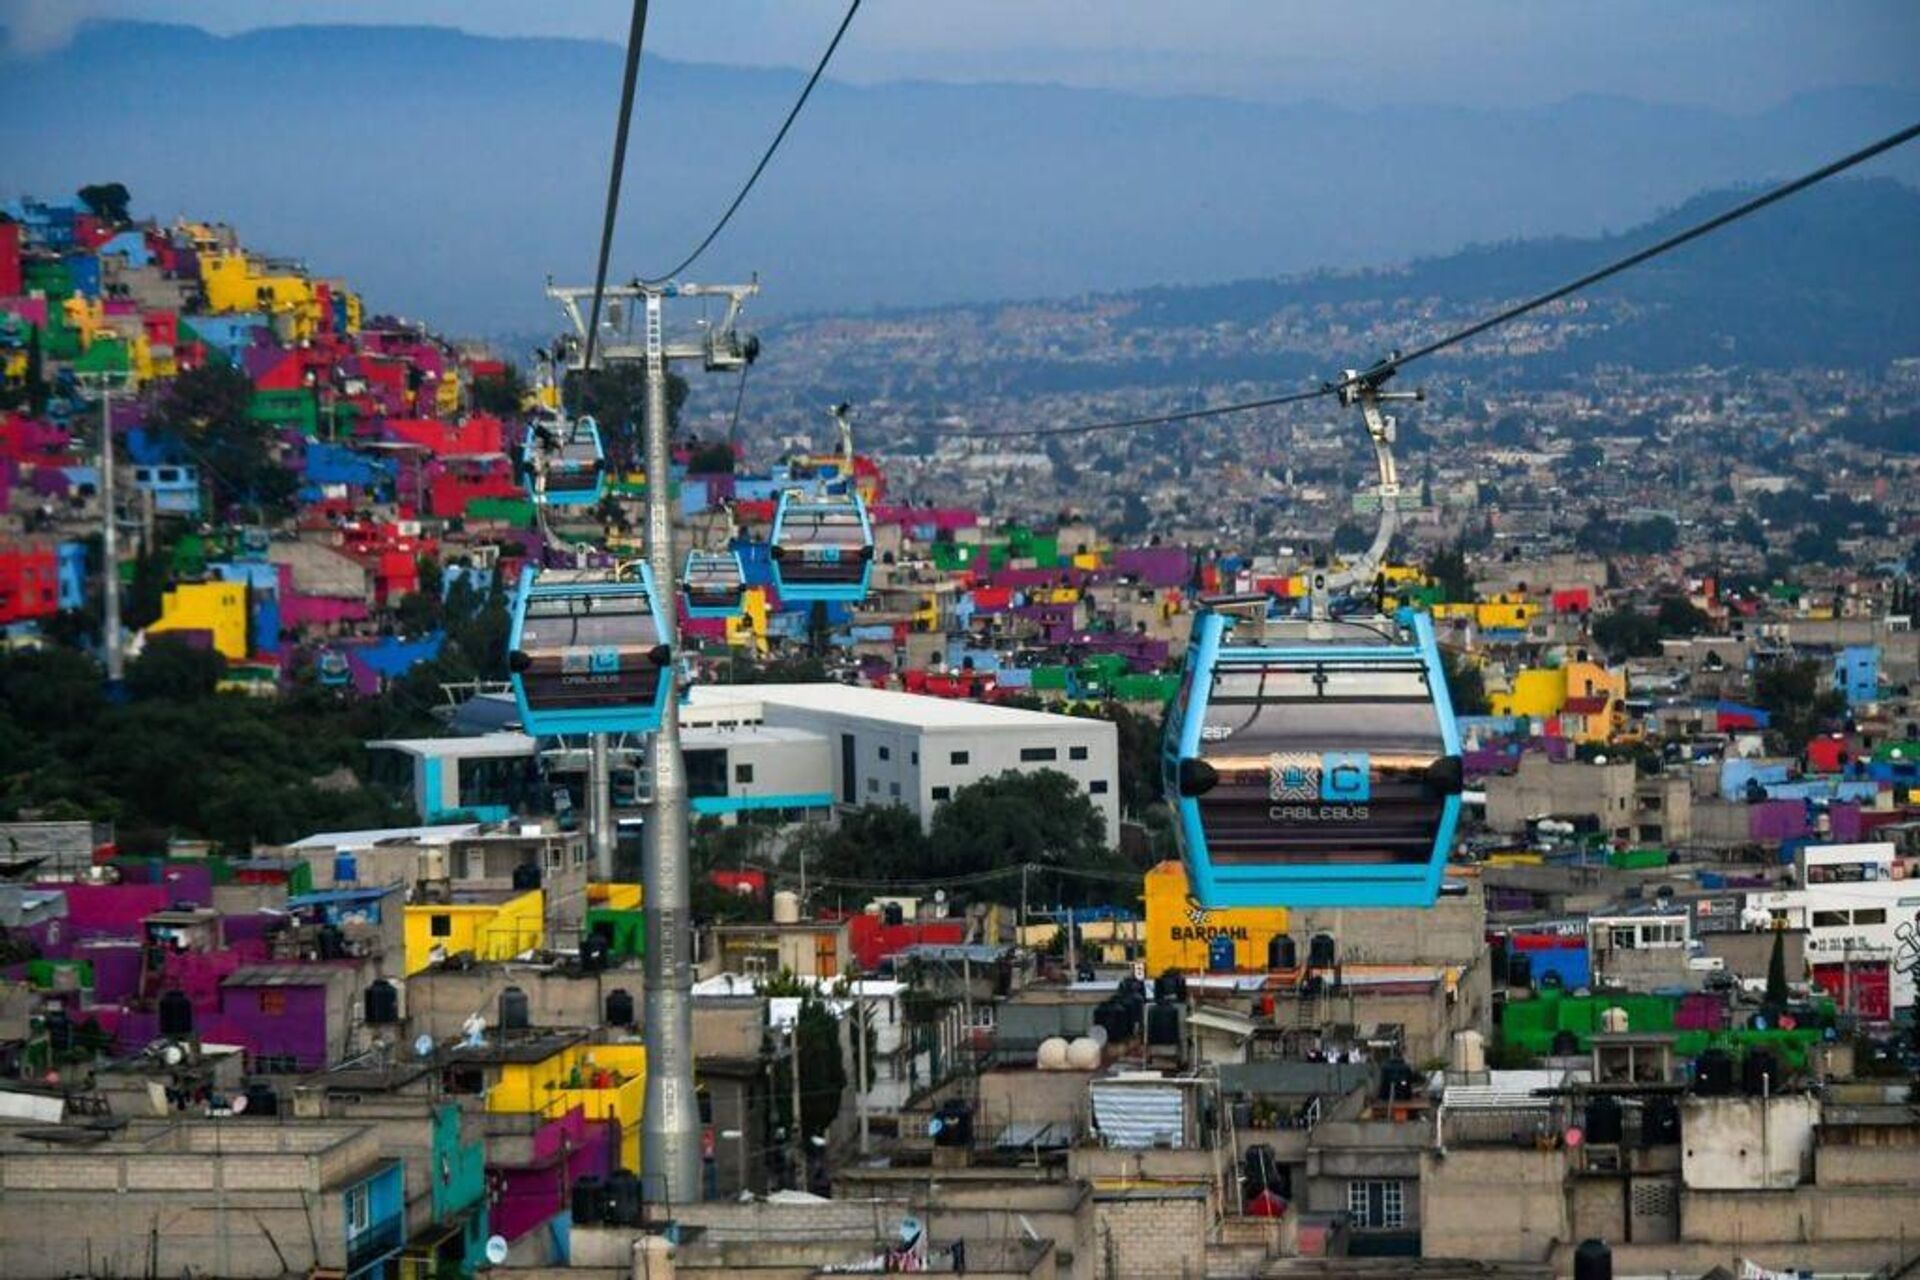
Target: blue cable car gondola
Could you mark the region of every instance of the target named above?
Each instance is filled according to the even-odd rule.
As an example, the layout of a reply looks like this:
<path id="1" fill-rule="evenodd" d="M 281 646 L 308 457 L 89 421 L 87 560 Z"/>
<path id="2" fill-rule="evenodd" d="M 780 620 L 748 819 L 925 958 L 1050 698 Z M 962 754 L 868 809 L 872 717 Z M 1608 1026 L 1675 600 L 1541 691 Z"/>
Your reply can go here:
<path id="1" fill-rule="evenodd" d="M 509 649 L 511 681 L 523 728 L 527 734 L 648 733 L 658 730 L 673 694 L 671 651 L 663 641 L 668 626 L 648 568 L 641 563 L 630 570 L 524 570 L 514 604 Z"/>
<path id="2" fill-rule="evenodd" d="M 1235 643 L 1235 625 L 1261 628 L 1263 623 L 1207 609 L 1196 618 L 1180 690 L 1170 713 L 1163 757 L 1167 792 L 1176 809 L 1175 829 L 1195 899 L 1204 907 L 1293 906 L 1344 907 L 1428 906 L 1436 899 L 1458 819 L 1463 775 L 1458 733 L 1430 618 L 1419 613 L 1400 620 L 1381 617 L 1267 620 L 1257 643 Z"/>
<path id="3" fill-rule="evenodd" d="M 350 681 L 350 666 L 345 655 L 334 649 L 323 649 L 319 654 L 316 661 L 316 670 L 319 684 L 323 687 L 336 689 L 345 687 Z"/>
<path id="4" fill-rule="evenodd" d="M 530 498 L 535 502 L 568 506 L 591 505 L 600 501 L 606 490 L 605 460 L 597 424 L 591 416 L 582 416 L 569 421 L 557 411 L 548 408 L 529 421 L 521 448 L 521 471 Z"/>
<path id="5" fill-rule="evenodd" d="M 736 617 L 741 613 L 745 601 L 746 581 L 745 568 L 738 554 L 732 550 L 716 551 L 690 550 L 684 565 L 682 583 L 687 615 L 693 619 L 726 619 Z"/>
<path id="6" fill-rule="evenodd" d="M 857 603 L 865 598 L 869 585 L 873 555 L 873 537 L 864 502 L 856 492 L 842 496 L 814 495 L 792 489 L 781 494 L 772 530 L 771 553 L 775 585 L 783 601 Z"/>

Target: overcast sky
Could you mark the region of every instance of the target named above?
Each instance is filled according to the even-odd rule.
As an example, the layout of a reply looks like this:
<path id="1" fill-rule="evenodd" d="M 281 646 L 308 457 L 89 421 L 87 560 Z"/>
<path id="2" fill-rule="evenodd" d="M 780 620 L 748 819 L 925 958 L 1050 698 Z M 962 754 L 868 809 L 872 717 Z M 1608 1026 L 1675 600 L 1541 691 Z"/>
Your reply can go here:
<path id="1" fill-rule="evenodd" d="M 1154 93 L 1207 93 L 1272 101 L 1312 98 L 1517 106 L 1597 92 L 1740 111 L 1764 108 L 1798 92 L 1840 85 L 1920 86 L 1920 0 L 1267 0 L 866 0 L 834 69 L 840 79 L 1037 80 Z M 87 18 L 126 18 L 195 24 L 220 33 L 295 23 L 401 23 L 455 26 L 475 33 L 623 39 L 630 0 L 173 0 L 0 0 L 0 16 L 18 52 L 55 46 Z M 680 59 L 753 65 L 810 66 L 844 9 L 844 0 L 658 0 L 652 5 L 649 50 Z"/>

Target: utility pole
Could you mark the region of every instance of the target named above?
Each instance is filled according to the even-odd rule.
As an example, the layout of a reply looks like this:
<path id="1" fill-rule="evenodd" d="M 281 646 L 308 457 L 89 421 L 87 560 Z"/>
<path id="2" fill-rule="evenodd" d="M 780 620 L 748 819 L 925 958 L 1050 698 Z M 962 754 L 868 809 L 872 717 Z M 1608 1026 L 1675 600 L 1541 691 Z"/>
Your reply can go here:
<path id="1" fill-rule="evenodd" d="M 789 1032 L 791 1110 L 792 1123 L 790 1136 L 794 1152 L 794 1175 L 797 1190 L 804 1190 L 806 1166 L 806 1141 L 802 1119 L 801 1059 L 799 1040 L 802 1003 L 796 1010 Z"/>
<path id="2" fill-rule="evenodd" d="M 854 984 L 854 1005 L 857 1017 L 857 1050 L 858 1088 L 856 1093 L 859 1133 L 859 1152 L 864 1157 L 870 1153 L 869 1111 L 867 1094 L 870 1087 L 867 1039 L 867 1017 L 863 980 L 856 978 Z"/>
<path id="3" fill-rule="evenodd" d="M 677 691 L 650 746 L 652 791 L 648 846 L 643 861 L 643 922 L 646 931 L 644 1029 L 648 1058 L 643 1134 L 642 1184 L 655 1203 L 670 1206 L 700 1199 L 702 1155 L 692 1049 L 689 825 L 687 780 L 681 745 Z M 758 354 L 758 339 L 739 335 L 735 326 L 743 302 L 758 291 L 758 285 L 643 284 L 637 281 L 602 291 L 610 303 L 596 347 L 605 363 L 643 363 L 648 377 L 645 413 L 648 557 L 656 591 L 665 593 L 661 641 L 677 658 L 677 602 L 673 600 L 680 569 L 674 554 L 667 382 L 670 361 L 700 359 L 708 372 L 740 370 Z M 684 297 L 725 299 L 725 317 L 694 340 L 668 343 L 664 331 L 663 300 Z M 548 284 L 547 295 L 559 302 L 579 336 L 583 361 L 589 322 L 580 304 L 594 295 L 593 288 Z M 643 315 L 643 330 L 637 343 L 632 328 L 636 311 Z"/>
<path id="4" fill-rule="evenodd" d="M 104 565 L 102 642 L 109 689 L 116 692 L 121 689 L 124 677 L 124 656 L 122 648 L 115 475 L 116 463 L 111 414 L 112 395 L 125 381 L 123 374 L 104 372 L 80 374 L 80 381 L 97 392 L 101 407 L 100 492 L 103 509 L 102 554 Z"/>

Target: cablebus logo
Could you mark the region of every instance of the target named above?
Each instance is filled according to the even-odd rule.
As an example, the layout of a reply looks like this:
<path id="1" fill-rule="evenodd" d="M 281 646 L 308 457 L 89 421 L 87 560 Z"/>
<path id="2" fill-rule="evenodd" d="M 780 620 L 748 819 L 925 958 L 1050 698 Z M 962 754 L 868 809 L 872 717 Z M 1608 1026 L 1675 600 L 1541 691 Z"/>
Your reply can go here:
<path id="1" fill-rule="evenodd" d="M 1269 756 L 1269 818 L 1274 821 L 1362 821 L 1368 817 L 1371 794 L 1371 764 L 1366 752 L 1338 751 L 1321 753 L 1277 752 Z"/>

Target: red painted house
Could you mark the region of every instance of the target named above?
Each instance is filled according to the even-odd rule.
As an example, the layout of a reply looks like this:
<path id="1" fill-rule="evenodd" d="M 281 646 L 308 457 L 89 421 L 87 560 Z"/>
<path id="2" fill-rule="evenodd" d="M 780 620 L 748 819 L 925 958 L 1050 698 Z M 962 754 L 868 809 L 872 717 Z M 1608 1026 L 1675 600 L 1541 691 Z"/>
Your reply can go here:
<path id="1" fill-rule="evenodd" d="M 21 250 L 21 227 L 16 223 L 0 221 L 0 297 L 14 297 L 20 294 L 22 289 Z"/>
<path id="2" fill-rule="evenodd" d="M 47 617 L 58 612 L 59 585 L 58 578 L 58 554 L 52 545 L 29 545 L 0 548 L 0 625 Z"/>

